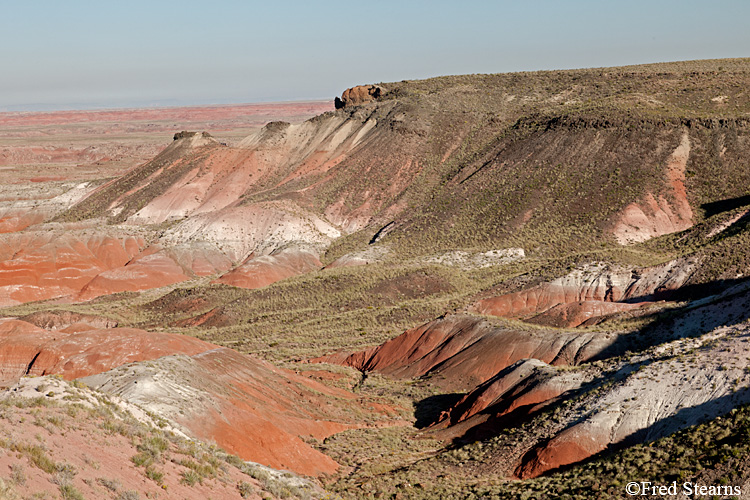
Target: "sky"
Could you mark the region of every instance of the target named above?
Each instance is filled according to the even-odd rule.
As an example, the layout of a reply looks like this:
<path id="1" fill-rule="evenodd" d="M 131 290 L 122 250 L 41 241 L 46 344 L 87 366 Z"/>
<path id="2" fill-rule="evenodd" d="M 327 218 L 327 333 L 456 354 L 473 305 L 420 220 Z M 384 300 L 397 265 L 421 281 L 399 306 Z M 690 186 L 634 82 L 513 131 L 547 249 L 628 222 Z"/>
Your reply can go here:
<path id="1" fill-rule="evenodd" d="M 111 1 L 93 0 L 0 0 L 0 110 L 64 109 L 236 103 L 320 99 L 331 99 L 352 85 L 415 79 L 452 74 L 489 73 L 610 66 L 708 58 L 750 57 L 749 0 L 547 0 L 487 1 L 399 0 L 359 1 L 233 0 L 195 1 L 147 0 Z"/>

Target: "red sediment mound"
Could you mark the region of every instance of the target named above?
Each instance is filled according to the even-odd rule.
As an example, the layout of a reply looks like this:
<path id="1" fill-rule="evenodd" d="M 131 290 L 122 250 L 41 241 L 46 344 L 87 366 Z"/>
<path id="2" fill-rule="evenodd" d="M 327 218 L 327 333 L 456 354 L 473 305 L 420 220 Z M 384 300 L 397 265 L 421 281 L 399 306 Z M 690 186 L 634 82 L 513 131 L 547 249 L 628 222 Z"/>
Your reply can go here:
<path id="1" fill-rule="evenodd" d="M 489 379 L 508 366 L 524 358 L 535 358 L 554 365 L 571 365 L 586 361 L 599 353 L 614 341 L 614 336 L 604 333 L 562 333 L 555 331 L 525 330 L 495 326 L 479 318 L 463 315 L 456 315 L 433 321 L 411 330 L 377 347 L 351 354 L 338 353 L 318 358 L 311 361 L 348 365 L 363 371 L 376 371 L 395 377 L 406 378 L 430 375 L 435 382 L 444 388 L 465 390 Z"/>
<path id="2" fill-rule="evenodd" d="M 580 386 L 585 377 L 578 373 L 565 371 L 561 372 L 541 361 L 534 359 L 526 359 L 517 362 L 503 370 L 465 395 L 449 409 L 443 412 L 430 427 L 442 439 L 453 439 L 459 437 L 473 439 L 482 439 L 496 434 L 499 429 L 521 424 L 549 404 L 556 401 L 565 393 Z"/>
<path id="3" fill-rule="evenodd" d="M 199 421 L 205 425 L 185 423 L 198 436 L 203 439 L 210 439 L 231 453 L 241 457 L 267 466 L 310 476 L 335 473 L 339 466 L 335 461 L 326 455 L 313 449 L 301 439 L 286 430 L 286 426 L 280 427 L 271 421 L 237 408 L 230 403 L 221 407 L 220 411 L 210 409 L 200 415 Z M 327 433 L 318 433 L 321 439 L 352 427 L 342 425 L 332 429 Z"/>
<path id="4" fill-rule="evenodd" d="M 60 495 L 60 476 L 55 478 L 46 470 L 30 465 L 28 453 L 4 453 L 0 458 L 0 470 L 22 470 L 24 475 L 10 487 L 6 479 L 0 497 L 4 500 L 71 497 L 99 500 L 110 498 L 168 498 L 184 500 L 237 499 L 243 498 L 237 486 L 244 482 L 247 489 L 252 485 L 258 494 L 271 498 L 264 490 L 280 491 L 264 485 L 232 465 L 223 465 L 216 475 L 188 485 L 183 478 L 185 467 L 179 463 L 184 454 L 183 442 L 171 439 L 162 455 L 165 459 L 159 465 L 159 482 L 146 480 L 143 468 L 132 462 L 131 458 L 142 451 L 141 440 L 133 435 L 102 431 L 103 425 L 110 429 L 116 423 L 140 433 L 155 427 L 137 424 L 132 420 L 126 421 L 124 415 L 110 406 L 116 402 L 81 387 L 74 387 L 63 381 L 50 377 L 25 378 L 0 392 L 4 404 L 20 403 L 14 409 L 13 424 L 0 426 L 0 439 L 28 446 L 43 438 L 44 456 L 48 464 L 65 464 L 66 470 L 79 472 L 65 476 L 66 490 L 76 493 Z M 46 432 L 39 428 L 43 422 L 54 422 L 60 431 Z M 90 405 L 102 411 L 81 411 L 80 404 Z M 148 422 L 154 426 L 160 424 L 147 417 L 140 416 L 139 420 Z M 196 443 L 199 450 L 208 448 Z M 256 500 L 262 498 L 256 494 L 251 497 Z M 289 481 L 300 482 L 295 476 Z M 38 400 L 44 394 L 44 403 Z"/>
<path id="5" fill-rule="evenodd" d="M 302 250 L 284 250 L 270 255 L 250 258 L 233 270 L 213 282 L 251 289 L 260 288 L 284 279 L 316 270 L 322 268 L 322 264 L 316 255 L 310 252 Z"/>
<path id="6" fill-rule="evenodd" d="M 559 467 L 580 462 L 589 458 L 605 449 L 610 440 L 609 433 L 606 429 L 590 425 L 577 425 L 567 429 L 553 438 L 546 446 L 535 448 L 519 467 L 515 470 L 515 475 L 522 479 L 534 478 Z"/>
<path id="7" fill-rule="evenodd" d="M 279 469 L 285 469 L 307 475 L 331 474 L 339 467 L 337 463 L 305 442 L 305 438 L 323 439 L 335 433 L 363 425 L 360 418 L 351 415 L 368 415 L 388 418 L 388 410 L 371 407 L 367 401 L 345 390 L 329 387 L 303 376 L 226 348 L 217 348 L 189 356 L 168 356 L 152 362 L 133 364 L 84 379 L 87 385 L 120 396 L 177 422 L 196 438 L 215 442 L 221 447 L 243 458 Z"/>
<path id="8" fill-rule="evenodd" d="M 83 323 L 75 323 L 62 330 L 47 330 L 20 320 L 0 319 L 0 380 L 7 381 L 26 375 L 60 375 L 68 380 L 85 377 L 88 384 L 122 383 L 122 396 L 135 392 L 142 398 L 155 397 L 162 406 L 177 398 L 185 397 L 184 405 L 175 407 L 173 417 L 198 438 L 212 441 L 241 457 L 275 467 L 312 475 L 335 472 L 339 464 L 306 443 L 304 437 L 323 439 L 335 433 L 361 425 L 350 417 L 351 405 L 361 405 L 356 395 L 340 389 L 331 388 L 308 378 L 251 357 L 187 336 L 164 333 L 154 333 L 132 328 L 94 328 Z M 153 380 L 147 381 L 132 377 L 139 370 L 153 370 Z M 361 403 L 362 412 L 381 415 L 385 413 Z M 147 364 L 132 364 L 139 361 L 151 361 Z"/>
<path id="9" fill-rule="evenodd" d="M 73 379 L 106 371 L 126 363 L 152 359 L 176 353 L 194 354 L 215 348 L 216 346 L 194 338 L 175 334 L 152 333 L 133 328 L 101 329 L 90 329 L 79 332 L 54 331 L 46 330 L 20 320 L 0 320 L 0 379 L 7 380 L 29 374 L 34 375 L 58 374 L 67 379 Z"/>
<path id="10" fill-rule="evenodd" d="M 526 359 L 518 362 L 502 370 L 496 375 L 478 386 L 459 400 L 453 407 L 440 416 L 436 425 L 454 425 L 467 420 L 495 405 L 506 401 L 504 407 L 495 411 L 497 417 L 511 412 L 517 408 L 528 405 L 533 405 L 545 402 L 561 393 L 557 391 L 539 390 L 539 380 L 535 372 L 549 372 L 547 364 L 535 359 Z"/>
<path id="11" fill-rule="evenodd" d="M 198 388 L 211 388 L 213 402 L 209 401 L 195 407 L 181 422 L 199 438 L 213 440 L 221 447 L 241 457 L 276 468 L 291 470 L 301 474 L 316 475 L 333 473 L 339 466 L 334 460 L 309 446 L 300 436 L 323 439 L 335 433 L 359 426 L 345 417 L 347 407 L 357 403 L 354 394 L 325 386 L 317 382 L 264 362 L 228 349 L 221 349 L 194 356 L 196 375 L 200 374 L 202 382 Z M 219 410 L 210 410 L 218 406 Z"/>
<path id="12" fill-rule="evenodd" d="M 72 233 L 32 232 L 4 235 L 0 240 L 0 305 L 9 305 L 75 294 L 97 275 L 111 268 L 124 265 L 140 252 L 145 243 L 141 237 L 116 237 L 104 235 L 76 235 Z"/>
<path id="13" fill-rule="evenodd" d="M 75 296 L 82 300 L 89 300 L 98 296 L 127 291 L 138 291 L 165 286 L 186 280 L 195 275 L 209 275 L 228 270 L 231 266 L 231 261 L 217 250 L 198 245 L 194 248 L 179 246 L 167 249 L 154 245 L 144 249 L 145 241 L 140 237 L 118 237 L 96 234 L 26 232 L 0 236 L 0 305 L 9 305 L 64 296 Z"/>
<path id="14" fill-rule="evenodd" d="M 47 215 L 43 210 L 36 209 L 34 210 L 29 210 L 9 211 L 0 215 L 0 233 L 10 233 L 20 231 L 30 226 L 43 222 Z"/>
<path id="15" fill-rule="evenodd" d="M 84 286 L 78 296 L 79 300 L 89 300 L 99 296 L 120 292 L 145 290 L 169 285 L 189 279 L 182 268 L 159 247 L 151 247 L 123 266 L 107 270 L 99 274 Z"/>
<path id="16" fill-rule="evenodd" d="M 275 467 L 312 475 L 335 472 L 339 464 L 306 443 L 303 438 L 308 436 L 321 439 L 343 430 L 360 426 L 348 416 L 352 404 L 360 405 L 355 395 L 341 389 L 331 388 L 305 377 L 242 354 L 187 336 L 164 333 L 154 333 L 132 328 L 97 329 L 82 323 L 73 324 L 62 330 L 50 331 L 20 320 L 0 319 L 0 380 L 7 381 L 26 375 L 60 375 L 68 380 L 85 377 L 88 384 L 121 383 L 128 393 L 136 392 L 142 398 L 155 397 L 162 406 L 175 398 L 185 397 L 184 405 L 176 407 L 173 417 L 198 438 L 212 441 L 241 457 Z M 154 379 L 149 382 L 131 378 L 139 370 L 153 370 Z M 362 411 L 372 414 L 384 414 L 362 403 Z M 151 361 L 146 365 L 132 364 L 139 361 Z"/>

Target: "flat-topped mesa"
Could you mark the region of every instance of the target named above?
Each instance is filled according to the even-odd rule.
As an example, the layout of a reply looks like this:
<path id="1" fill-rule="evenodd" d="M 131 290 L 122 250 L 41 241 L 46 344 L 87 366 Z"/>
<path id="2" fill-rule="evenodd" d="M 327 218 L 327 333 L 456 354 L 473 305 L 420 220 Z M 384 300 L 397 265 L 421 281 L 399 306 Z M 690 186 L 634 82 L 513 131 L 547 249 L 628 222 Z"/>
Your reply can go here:
<path id="1" fill-rule="evenodd" d="M 345 90 L 342 94 L 341 98 L 335 97 L 334 104 L 336 109 L 359 105 L 376 100 L 384 94 L 384 90 L 382 87 L 375 85 L 360 85 Z"/>

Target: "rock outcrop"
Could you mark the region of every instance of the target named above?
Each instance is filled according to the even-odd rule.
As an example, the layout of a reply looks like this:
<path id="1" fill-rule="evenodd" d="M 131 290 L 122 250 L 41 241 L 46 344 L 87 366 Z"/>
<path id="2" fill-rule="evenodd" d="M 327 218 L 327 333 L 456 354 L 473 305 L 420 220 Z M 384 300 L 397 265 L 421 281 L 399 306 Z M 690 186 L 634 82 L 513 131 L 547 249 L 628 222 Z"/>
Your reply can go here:
<path id="1" fill-rule="evenodd" d="M 360 85 L 345 90 L 342 94 L 341 98 L 335 98 L 334 105 L 336 109 L 359 105 L 373 101 L 379 98 L 384 92 L 382 87 L 375 85 Z"/>
<path id="2" fill-rule="evenodd" d="M 176 141 L 182 139 L 192 139 L 199 138 L 208 139 L 213 137 L 207 132 L 198 132 L 182 131 L 174 134 L 173 140 Z"/>
<path id="3" fill-rule="evenodd" d="M 600 264 L 588 265 L 573 271 L 567 275 L 523 290 L 480 300 L 470 307 L 470 311 L 482 314 L 513 318 L 524 318 L 534 323 L 550 326 L 567 327 L 595 324 L 599 318 L 649 305 L 655 301 L 667 299 L 690 278 L 697 264 L 695 259 L 685 258 L 649 268 L 630 269 Z"/>

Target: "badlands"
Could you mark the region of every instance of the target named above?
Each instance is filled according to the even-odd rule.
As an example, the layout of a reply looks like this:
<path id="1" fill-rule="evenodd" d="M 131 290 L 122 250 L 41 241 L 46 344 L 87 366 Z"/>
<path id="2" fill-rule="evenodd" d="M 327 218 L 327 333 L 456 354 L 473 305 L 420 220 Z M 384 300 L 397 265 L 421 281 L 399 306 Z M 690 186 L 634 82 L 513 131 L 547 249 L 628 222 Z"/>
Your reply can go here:
<path id="1" fill-rule="evenodd" d="M 750 493 L 750 215 L 750 59 L 726 59 L 598 69 L 449 77 L 354 86 L 332 101 L 164 109 L 0 114 L 0 419 L 0 496 L 14 498 L 562 498 L 624 498 L 627 482 L 730 484 Z"/>

